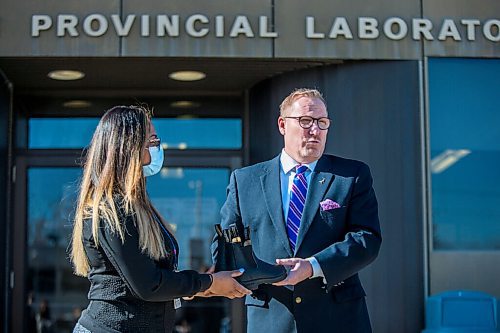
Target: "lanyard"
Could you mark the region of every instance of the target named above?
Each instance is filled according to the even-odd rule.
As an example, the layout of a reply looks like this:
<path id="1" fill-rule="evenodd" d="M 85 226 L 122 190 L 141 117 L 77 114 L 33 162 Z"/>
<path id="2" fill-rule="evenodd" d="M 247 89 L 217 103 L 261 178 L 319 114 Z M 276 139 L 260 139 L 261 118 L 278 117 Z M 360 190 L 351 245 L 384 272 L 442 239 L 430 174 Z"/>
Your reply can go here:
<path id="1" fill-rule="evenodd" d="M 174 268 L 176 271 L 178 264 L 178 260 L 177 249 L 175 245 L 175 243 L 170 234 L 161 221 L 155 216 L 155 219 L 169 239 L 171 243 L 174 255 Z"/>

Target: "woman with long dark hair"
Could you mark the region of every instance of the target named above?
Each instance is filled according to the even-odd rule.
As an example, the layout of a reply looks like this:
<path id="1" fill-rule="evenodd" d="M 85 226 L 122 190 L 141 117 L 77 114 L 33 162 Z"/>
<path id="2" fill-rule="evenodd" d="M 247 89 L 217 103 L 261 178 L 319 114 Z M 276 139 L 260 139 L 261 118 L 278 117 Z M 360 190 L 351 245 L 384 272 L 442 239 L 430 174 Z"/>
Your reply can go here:
<path id="1" fill-rule="evenodd" d="M 180 303 L 179 298 L 195 296 L 225 296 L 231 298 L 242 297 L 251 292 L 233 280 L 243 271 L 222 272 L 211 274 L 201 274 L 192 270 L 177 271 L 178 245 L 166 222 L 153 206 L 146 192 L 145 176 L 150 176 L 160 171 L 163 161 L 163 153 L 151 119 L 151 112 L 144 107 L 128 106 L 116 106 L 107 111 L 101 119 L 95 131 L 86 157 L 73 230 L 71 257 L 77 275 L 88 277 L 91 283 L 88 297 L 90 302 L 77 323 L 73 332 L 171 332 L 173 328 L 175 309 Z"/>

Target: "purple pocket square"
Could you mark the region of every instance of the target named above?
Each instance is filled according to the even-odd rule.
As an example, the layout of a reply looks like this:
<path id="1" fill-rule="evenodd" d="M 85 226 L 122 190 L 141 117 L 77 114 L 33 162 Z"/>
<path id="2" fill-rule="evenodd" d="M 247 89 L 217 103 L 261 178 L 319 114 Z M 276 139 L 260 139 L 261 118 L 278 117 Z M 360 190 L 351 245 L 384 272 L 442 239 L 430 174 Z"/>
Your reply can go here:
<path id="1" fill-rule="evenodd" d="M 336 209 L 341 207 L 338 203 L 330 199 L 327 199 L 319 203 L 322 211 L 326 211 Z"/>

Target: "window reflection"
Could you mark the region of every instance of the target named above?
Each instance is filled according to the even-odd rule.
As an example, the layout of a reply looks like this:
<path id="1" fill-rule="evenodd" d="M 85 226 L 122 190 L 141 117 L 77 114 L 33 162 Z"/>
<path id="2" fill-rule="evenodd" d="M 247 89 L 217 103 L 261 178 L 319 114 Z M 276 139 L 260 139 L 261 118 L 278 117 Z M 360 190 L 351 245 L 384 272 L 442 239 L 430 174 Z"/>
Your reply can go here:
<path id="1" fill-rule="evenodd" d="M 225 190 L 229 180 L 230 170 L 222 168 L 163 168 L 158 176 L 147 178 L 147 186 L 148 192 L 155 206 L 172 227 L 180 247 L 179 269 L 191 269 L 203 272 L 211 266 L 210 244 L 214 233 L 214 224 L 220 223 L 219 211 L 226 198 Z M 177 312 L 176 328 L 178 332 L 208 333 L 213 332 L 220 332 L 222 326 L 229 321 L 228 302 L 222 298 L 215 297 L 211 298 L 200 298 L 183 304 L 181 310 Z"/>
<path id="2" fill-rule="evenodd" d="M 28 246 L 28 275 L 26 289 L 31 302 L 30 328 L 34 321 L 51 332 L 71 332 L 74 324 L 79 316 L 80 310 L 87 305 L 88 280 L 74 275 L 66 252 L 71 232 L 72 221 L 77 195 L 77 181 L 82 173 L 80 168 L 29 168 L 28 173 Z"/>
<path id="3" fill-rule="evenodd" d="M 156 118 L 153 120 L 156 129 L 160 137 L 165 140 L 163 141 L 164 148 L 182 149 L 205 149 L 209 148 L 218 149 L 240 149 L 242 146 L 242 126 L 241 119 L 189 119 L 167 118 Z"/>
<path id="4" fill-rule="evenodd" d="M 500 164 L 500 101 L 497 97 L 500 84 L 500 60 L 459 59 L 429 59 L 429 90 L 431 145 L 432 205 L 433 237 L 433 249 L 438 250 L 500 250 L 500 174 L 497 169 Z"/>
<path id="5" fill-rule="evenodd" d="M 432 198 L 433 204 L 433 218 L 434 226 L 433 230 L 434 248 L 443 250 L 460 249 L 478 250 L 483 249 L 500 249 L 500 174 L 494 171 L 500 164 L 500 151 L 496 152 L 478 151 L 476 150 L 442 172 L 432 175 L 433 194 Z"/>
<path id="6" fill-rule="evenodd" d="M 88 280 L 74 275 L 66 252 L 69 241 L 78 188 L 78 180 L 81 176 L 81 168 L 29 168 L 28 173 L 28 276 L 26 288 L 28 294 L 33 300 L 31 306 L 32 314 L 45 312 L 44 323 L 55 332 L 70 332 L 82 309 L 87 305 Z M 171 225 L 181 248 L 179 262 L 180 268 L 204 271 L 211 265 L 210 244 L 214 232 L 213 225 L 220 222 L 219 211 L 225 200 L 225 191 L 231 170 L 223 168 L 163 168 L 159 176 L 147 178 L 148 192 L 154 204 Z M 177 327 L 179 331 L 200 332 L 219 332 L 222 325 L 229 322 L 228 302 L 221 298 L 201 299 L 184 304 L 183 309 L 178 312 Z"/>
<path id="7" fill-rule="evenodd" d="M 99 118 L 29 118 L 29 141 L 28 145 L 30 149 L 59 149 L 63 148 L 70 149 L 75 149 L 82 148 L 88 145 L 91 140 L 94 131 L 99 121 Z"/>
<path id="8" fill-rule="evenodd" d="M 179 265 L 181 269 L 198 269 L 202 265 L 211 265 L 209 246 L 214 233 L 213 225 L 220 222 L 219 211 L 226 198 L 225 190 L 229 177 L 230 169 L 216 168 L 168 168 L 164 167 L 161 171 L 159 176 L 149 177 L 147 186 L 148 192 L 155 206 L 170 224 L 180 245 L 180 252 Z"/>
<path id="9" fill-rule="evenodd" d="M 163 147 L 169 149 L 240 149 L 242 145 L 242 124 L 241 119 L 200 118 L 194 119 L 162 118 L 154 118 L 154 123 L 159 136 L 162 140 Z M 29 118 L 29 149 L 79 149 L 87 146 L 98 123 L 99 118 Z"/>

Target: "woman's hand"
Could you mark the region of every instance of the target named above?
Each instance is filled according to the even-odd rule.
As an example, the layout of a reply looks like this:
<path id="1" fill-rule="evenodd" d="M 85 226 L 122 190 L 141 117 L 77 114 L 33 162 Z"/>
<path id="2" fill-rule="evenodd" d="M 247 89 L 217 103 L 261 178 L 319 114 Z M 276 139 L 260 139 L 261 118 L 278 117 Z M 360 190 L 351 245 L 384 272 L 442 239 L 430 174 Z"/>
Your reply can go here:
<path id="1" fill-rule="evenodd" d="M 190 297 L 183 297 L 184 300 L 189 301 L 197 297 L 203 297 L 222 296 L 227 297 L 231 299 L 238 298 L 251 294 L 252 292 L 241 285 L 237 282 L 234 278 L 243 274 L 244 270 L 243 268 L 239 270 L 229 271 L 222 271 L 217 273 L 213 273 L 213 267 L 206 272 L 212 274 L 213 282 L 209 289 L 202 292 L 199 292 L 194 295 Z"/>
<path id="2" fill-rule="evenodd" d="M 244 268 L 239 270 L 229 271 L 223 271 L 212 274 L 213 280 L 212 284 L 209 289 L 204 292 L 202 296 L 206 297 L 215 296 L 223 296 L 231 299 L 238 298 L 251 294 L 252 292 L 241 285 L 233 278 L 240 276 L 244 273 Z"/>

